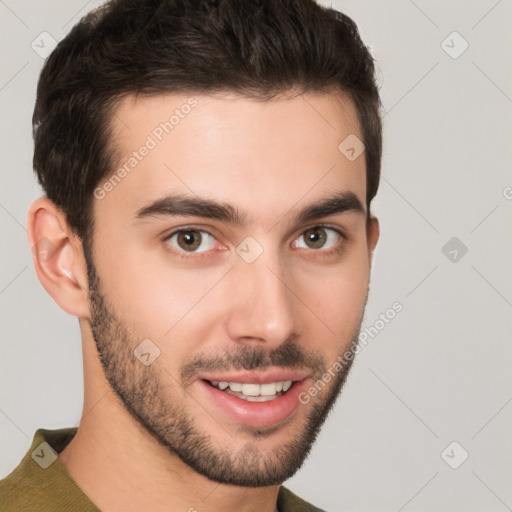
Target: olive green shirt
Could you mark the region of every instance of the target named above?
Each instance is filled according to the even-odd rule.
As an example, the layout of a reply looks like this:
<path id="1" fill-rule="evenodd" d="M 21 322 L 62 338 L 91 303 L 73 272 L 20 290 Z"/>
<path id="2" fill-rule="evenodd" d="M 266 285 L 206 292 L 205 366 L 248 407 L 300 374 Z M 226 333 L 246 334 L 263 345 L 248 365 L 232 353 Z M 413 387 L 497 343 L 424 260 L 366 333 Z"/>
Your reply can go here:
<path id="1" fill-rule="evenodd" d="M 35 433 L 31 447 L 18 466 L 6 477 L 0 481 L 0 512 L 101 512 L 76 483 L 58 457 L 58 453 L 62 451 L 75 435 L 77 427 L 52 430 L 38 429 Z M 284 487 L 280 485 L 277 502 L 276 512 L 324 512 L 309 503 L 301 499 Z"/>

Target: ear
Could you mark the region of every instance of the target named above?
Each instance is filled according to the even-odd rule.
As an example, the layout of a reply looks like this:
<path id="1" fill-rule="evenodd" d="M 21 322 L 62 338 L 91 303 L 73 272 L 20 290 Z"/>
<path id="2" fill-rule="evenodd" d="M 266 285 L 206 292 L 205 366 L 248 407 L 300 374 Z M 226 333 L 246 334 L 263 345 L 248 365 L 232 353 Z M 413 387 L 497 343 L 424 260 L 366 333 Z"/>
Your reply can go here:
<path id="1" fill-rule="evenodd" d="M 73 232 L 67 222 L 65 215 L 53 202 L 46 198 L 39 198 L 30 205 L 27 222 L 28 238 L 32 253 L 35 270 L 42 285 L 60 307 L 71 315 L 81 318 L 89 318 L 88 284 L 86 266 L 81 241 Z"/>
<path id="2" fill-rule="evenodd" d="M 373 257 L 373 253 L 378 241 L 380 234 L 380 227 L 378 219 L 374 216 L 370 216 L 369 224 L 367 228 L 367 238 L 368 252 L 370 263 L 371 263 Z"/>

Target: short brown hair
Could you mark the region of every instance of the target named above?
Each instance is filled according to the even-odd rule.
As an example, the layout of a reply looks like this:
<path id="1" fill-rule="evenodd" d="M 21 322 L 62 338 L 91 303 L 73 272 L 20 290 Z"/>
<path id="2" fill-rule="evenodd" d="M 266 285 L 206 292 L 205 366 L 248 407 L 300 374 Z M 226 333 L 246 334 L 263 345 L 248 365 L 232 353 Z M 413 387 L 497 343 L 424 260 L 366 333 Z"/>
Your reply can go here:
<path id="1" fill-rule="evenodd" d="M 365 146 L 367 182 L 367 212 L 379 186 L 382 146 L 381 106 L 372 55 L 361 40 L 356 24 L 346 15 L 319 5 L 313 0 L 112 0 L 85 16 L 57 46 L 44 65 L 39 79 L 33 121 L 34 152 L 33 165 L 45 193 L 64 213 L 73 231 L 86 243 L 91 242 L 94 229 L 91 206 L 96 185 L 114 170 L 110 125 L 112 109 L 120 99 L 129 94 L 155 94 L 167 92 L 205 93 L 231 91 L 264 101 L 290 89 L 306 92 L 321 92 L 334 89 L 347 94 L 356 108 Z"/>

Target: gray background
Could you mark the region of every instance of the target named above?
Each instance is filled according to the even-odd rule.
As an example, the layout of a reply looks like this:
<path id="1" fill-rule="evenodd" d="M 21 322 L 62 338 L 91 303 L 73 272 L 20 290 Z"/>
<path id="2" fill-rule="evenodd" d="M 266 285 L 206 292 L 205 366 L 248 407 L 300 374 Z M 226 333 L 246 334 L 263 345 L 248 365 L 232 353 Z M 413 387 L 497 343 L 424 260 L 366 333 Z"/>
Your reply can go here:
<path id="1" fill-rule="evenodd" d="M 512 112 L 511 1 L 350 1 L 331 2 L 354 19 L 378 62 L 385 114 L 385 146 L 381 187 L 373 209 L 381 221 L 381 238 L 375 256 L 370 297 L 364 324 L 369 327 L 397 300 L 404 309 L 361 350 L 344 392 L 303 468 L 285 484 L 304 498 L 329 511 L 512 511 L 512 410 L 510 318 L 512 304 L 510 215 L 512 206 L 511 152 Z M 0 0 L 1 74 L 0 78 L 1 144 L 0 222 L 1 226 L 0 293 L 1 332 L 0 381 L 0 478 L 8 474 L 28 451 L 35 429 L 77 426 L 82 408 L 83 378 L 78 320 L 62 311 L 45 292 L 35 275 L 25 229 L 27 208 L 42 193 L 32 173 L 31 119 L 37 80 L 44 59 L 30 46 L 34 40 L 40 45 L 43 30 L 59 41 L 83 15 L 101 2 L 77 0 L 36 2 Z M 452 237 L 458 237 L 453 247 L 441 250 Z M 448 466 L 460 464 L 466 451 L 470 457 L 456 469 Z M 459 56 L 466 40 L 470 47 Z M 462 256 L 461 242 L 469 251 Z"/>

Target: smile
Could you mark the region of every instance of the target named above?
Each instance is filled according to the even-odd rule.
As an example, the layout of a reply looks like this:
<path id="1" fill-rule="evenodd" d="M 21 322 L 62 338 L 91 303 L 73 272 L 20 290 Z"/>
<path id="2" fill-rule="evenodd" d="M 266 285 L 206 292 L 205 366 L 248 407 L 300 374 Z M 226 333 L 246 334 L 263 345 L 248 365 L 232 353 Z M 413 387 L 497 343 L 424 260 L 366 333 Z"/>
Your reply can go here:
<path id="1" fill-rule="evenodd" d="M 239 372 L 228 375 L 202 375 L 196 380 L 197 398 L 206 408 L 210 409 L 213 416 L 220 416 L 235 423 L 255 428 L 263 428 L 289 421 L 303 406 L 298 399 L 299 395 L 307 386 L 311 379 L 309 373 L 303 370 L 293 371 L 278 369 L 265 372 Z"/>
<path id="2" fill-rule="evenodd" d="M 280 397 L 289 390 L 293 382 L 291 379 L 286 381 L 280 381 L 261 384 L 218 381 L 206 381 L 212 386 L 233 396 L 252 402 L 263 402 L 273 400 Z"/>

